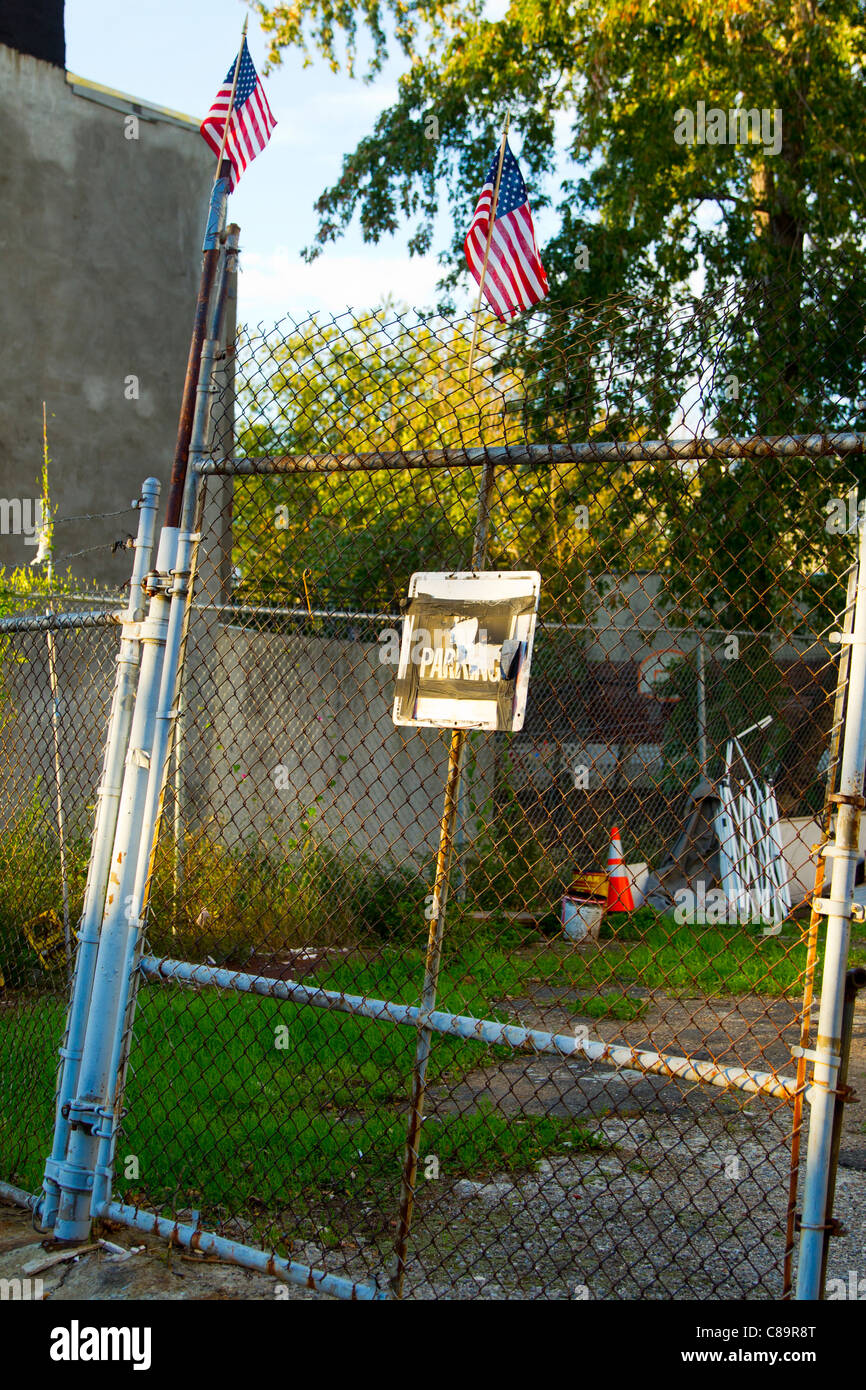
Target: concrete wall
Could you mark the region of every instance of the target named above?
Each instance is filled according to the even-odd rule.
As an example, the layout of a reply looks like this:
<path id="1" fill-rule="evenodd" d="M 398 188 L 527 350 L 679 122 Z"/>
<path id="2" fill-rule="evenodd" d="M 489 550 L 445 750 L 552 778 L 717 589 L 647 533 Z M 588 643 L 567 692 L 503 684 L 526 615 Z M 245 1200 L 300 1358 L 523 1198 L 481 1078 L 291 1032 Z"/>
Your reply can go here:
<path id="1" fill-rule="evenodd" d="M 437 844 L 448 749 L 448 731 L 397 729 L 391 719 L 395 668 L 379 663 L 379 643 L 319 637 L 313 634 L 260 633 L 220 624 L 211 612 L 198 612 L 191 627 L 184 716 L 184 823 L 191 832 L 202 827 L 223 845 L 275 843 L 287 848 L 310 837 L 383 861 L 429 862 Z M 13 634 L 0 640 L 0 866 L 6 828 L 28 810 L 37 781 L 50 824 L 53 818 L 54 774 L 46 634 Z M 71 832 L 89 835 L 119 634 L 116 628 L 59 633 L 56 640 L 64 798 Z M 586 792 L 604 794 L 614 767 L 607 745 L 575 739 L 564 726 L 511 740 L 508 751 L 511 785 L 542 825 L 561 819 L 562 836 L 580 837 L 598 814 Z M 472 801 L 479 807 L 493 794 L 497 748 L 494 736 L 473 735 Z M 637 747 L 617 771 L 631 780 L 630 797 L 653 790 L 653 747 Z M 657 827 L 672 833 L 676 823 L 676 804 L 657 805 L 647 802 Z M 590 753 L 590 785 L 573 792 L 568 771 Z M 472 803 L 466 805 L 468 837 L 473 837 Z M 165 833 L 170 831 L 173 793 L 169 792 Z M 625 795 L 622 779 L 616 786 L 621 802 Z"/>
<path id="2" fill-rule="evenodd" d="M 256 634 L 235 627 L 216 633 L 213 672 L 206 689 L 192 674 L 187 687 L 187 776 L 191 821 L 218 820 L 221 843 L 236 844 L 261 833 L 285 842 L 303 833 L 305 817 L 334 847 L 351 843 L 353 852 L 383 859 L 431 855 L 437 846 L 448 754 L 448 732 L 399 728 L 392 723 L 394 668 L 379 663 L 379 644 L 296 636 Z M 473 791 L 478 802 L 492 794 L 493 738 L 477 735 L 474 739 Z"/>
<path id="3" fill-rule="evenodd" d="M 11 829 L 25 825 L 38 803 L 42 813 L 40 823 L 43 829 L 56 826 L 56 777 L 47 637 L 43 631 L 0 635 L 0 865 L 2 872 Z M 58 723 L 63 799 L 69 835 L 76 839 L 89 840 L 106 731 L 120 630 L 114 627 L 56 633 L 55 652 L 58 693 Z"/>
<path id="4" fill-rule="evenodd" d="M 316 835 L 335 848 L 350 844 L 353 854 L 403 861 L 436 853 L 449 741 L 446 732 L 396 728 L 391 720 L 394 668 L 379 664 L 379 644 L 253 633 L 216 627 L 207 663 L 191 662 L 186 697 L 184 774 L 186 822 L 190 830 L 206 824 L 214 838 L 226 845 L 266 841 L 284 845 L 304 833 L 301 822 L 313 812 Z M 55 781 L 46 634 L 26 633 L 0 639 L 0 859 L 3 863 L 4 833 L 28 811 L 37 785 L 46 825 L 54 825 Z M 64 804 L 70 833 L 89 836 L 106 728 L 119 634 L 117 627 L 56 634 Z M 493 738 L 475 735 L 473 789 L 479 802 L 492 792 Z M 195 624 L 192 636 L 194 650 L 203 653 L 202 626 Z M 169 793 L 165 831 L 169 834 L 172 809 Z"/>
<path id="5" fill-rule="evenodd" d="M 168 481 L 200 266 L 200 249 L 214 160 L 193 122 L 80 80 L 56 66 L 0 45 L 0 191 L 4 293 L 0 435 L 0 499 L 37 497 L 43 399 L 48 405 L 51 496 L 60 516 L 119 510 L 137 496 L 141 480 L 150 473 Z M 59 526 L 55 534 L 56 566 L 115 585 L 129 577 L 129 554 L 102 549 L 68 562 L 66 554 L 113 540 L 135 527 L 131 516 Z M 36 552 L 21 535 L 0 534 L 0 564 L 26 564 Z M 127 399 L 127 377 L 138 377 L 138 399 Z M 131 115 L 138 117 L 137 139 L 129 139 Z"/>

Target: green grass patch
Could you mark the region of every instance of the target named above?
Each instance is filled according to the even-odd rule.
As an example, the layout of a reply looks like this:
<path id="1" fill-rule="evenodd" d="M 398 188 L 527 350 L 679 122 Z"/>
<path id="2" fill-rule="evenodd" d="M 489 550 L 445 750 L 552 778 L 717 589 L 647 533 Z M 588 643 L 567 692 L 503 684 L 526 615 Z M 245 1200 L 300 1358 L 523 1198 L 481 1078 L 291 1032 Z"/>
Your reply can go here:
<path id="1" fill-rule="evenodd" d="M 296 1211 L 302 1215 L 332 1201 L 384 1209 L 394 1198 L 399 1174 L 415 1040 L 412 1029 L 264 998 L 149 985 L 141 990 L 127 1096 L 128 1112 L 118 1150 L 118 1193 L 168 1208 L 193 1206 L 212 1213 Z M 598 947 L 576 947 L 560 938 L 499 937 L 495 920 L 483 929 L 457 916 L 453 936 L 447 936 L 438 999 L 440 1009 L 502 1020 L 520 1016 L 520 1004 L 550 985 L 569 1014 L 630 1020 L 639 1016 L 648 1002 L 631 991 L 648 989 L 711 998 L 740 993 L 798 996 L 805 953 L 800 924 L 788 923 L 779 937 L 763 937 L 759 927 L 682 925 L 647 909 L 608 921 L 609 937 Z M 38 1187 L 51 1132 L 55 1072 L 64 1008 L 61 998 L 6 991 L 10 1002 L 0 1012 L 0 1162 L 3 1174 L 30 1188 Z M 592 1134 L 567 1119 L 512 1120 L 491 1109 L 430 1117 L 423 1130 L 423 1152 L 438 1154 L 445 1175 L 474 1175 L 531 1168 L 543 1155 L 597 1142 Z M 404 941 L 361 948 L 316 973 L 317 983 L 352 994 L 417 1003 L 423 970 L 423 950 Z M 511 1051 L 437 1035 L 430 1062 L 430 1088 L 453 1087 L 469 1070 L 513 1057 Z"/>
<path id="2" fill-rule="evenodd" d="M 647 1001 L 620 994 L 602 993 L 604 994 L 592 996 L 580 1003 L 577 1012 L 592 1018 L 613 1018 L 625 1021 L 637 1019 L 646 1011 Z"/>
<path id="3" fill-rule="evenodd" d="M 610 1147 L 601 1134 L 585 1124 L 557 1117 L 529 1116 L 519 1118 L 505 1117 L 487 1102 L 470 1114 L 443 1117 L 426 1123 L 423 1130 L 422 1155 L 435 1154 L 439 1160 L 441 1172 L 449 1175 L 462 1174 L 478 1177 L 489 1176 L 499 1172 L 518 1172 L 533 1168 L 543 1159 L 553 1154 L 597 1151 Z"/>
<path id="4" fill-rule="evenodd" d="M 116 1195 L 165 1207 L 194 1206 L 207 1213 L 313 1212 L 324 1199 L 386 1206 L 396 1200 L 416 1035 L 413 1029 L 257 997 L 155 986 L 141 989 L 126 1099 L 128 1112 L 118 1147 Z M 423 1153 L 436 1153 L 442 1177 L 530 1169 L 545 1154 L 598 1145 L 594 1133 L 564 1117 L 514 1121 L 489 1108 L 431 1119 L 424 1124 Z M 36 1145 L 21 1150 L 22 1131 L 31 1132 L 34 1073 L 20 1077 L 18 1103 L 14 1100 L 15 1048 L 21 1037 L 11 1010 L 0 1016 L 0 1079 L 14 1083 L 4 1110 L 2 1154 L 18 1153 L 19 1181 L 37 1188 L 49 1140 L 56 1044 L 40 1053 L 41 1090 L 49 1099 Z M 393 954 L 352 974 L 352 989 L 380 997 L 415 998 L 420 977 L 420 953 Z M 511 1056 L 509 1048 L 493 1050 L 458 1039 L 436 1037 L 430 1062 L 429 1085 L 454 1084 L 465 1072 L 490 1060 L 492 1051 Z M 42 1000 L 38 1008 L 52 1011 L 55 1026 L 63 1016 L 57 1001 Z M 495 1011 L 478 980 L 475 996 L 487 1014 Z M 451 991 L 444 981 L 443 1004 Z"/>

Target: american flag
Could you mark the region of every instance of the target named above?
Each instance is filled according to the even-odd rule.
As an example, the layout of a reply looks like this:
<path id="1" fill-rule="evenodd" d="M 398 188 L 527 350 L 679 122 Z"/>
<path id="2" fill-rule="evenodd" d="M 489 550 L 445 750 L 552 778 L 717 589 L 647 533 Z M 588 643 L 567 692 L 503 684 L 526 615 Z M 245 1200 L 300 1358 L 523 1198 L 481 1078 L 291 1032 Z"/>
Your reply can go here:
<path id="1" fill-rule="evenodd" d="M 539 256 L 526 188 L 516 160 L 506 142 L 492 238 L 482 293 L 500 321 L 505 322 L 544 298 L 550 292 L 547 278 Z M 489 169 L 464 245 L 468 268 L 480 285 L 499 158 L 498 151 Z"/>
<path id="2" fill-rule="evenodd" d="M 224 155 L 231 161 L 230 191 L 234 190 L 241 175 L 249 163 L 264 149 L 277 122 L 273 116 L 244 38 L 233 107 L 229 122 L 229 131 Z M 200 127 L 202 136 L 215 153 L 219 155 L 233 84 L 237 58 L 235 58 L 211 108 Z"/>

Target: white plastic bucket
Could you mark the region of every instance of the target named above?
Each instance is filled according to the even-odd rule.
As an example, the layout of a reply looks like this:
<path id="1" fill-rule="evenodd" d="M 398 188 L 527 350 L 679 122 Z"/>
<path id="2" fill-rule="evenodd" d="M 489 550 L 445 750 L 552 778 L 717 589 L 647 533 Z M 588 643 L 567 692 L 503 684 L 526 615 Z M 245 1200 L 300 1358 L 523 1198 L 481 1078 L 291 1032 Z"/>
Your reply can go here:
<path id="1" fill-rule="evenodd" d="M 594 898 L 586 897 L 564 896 L 561 905 L 561 922 L 564 934 L 570 941 L 598 940 L 601 921 L 605 906 Z"/>

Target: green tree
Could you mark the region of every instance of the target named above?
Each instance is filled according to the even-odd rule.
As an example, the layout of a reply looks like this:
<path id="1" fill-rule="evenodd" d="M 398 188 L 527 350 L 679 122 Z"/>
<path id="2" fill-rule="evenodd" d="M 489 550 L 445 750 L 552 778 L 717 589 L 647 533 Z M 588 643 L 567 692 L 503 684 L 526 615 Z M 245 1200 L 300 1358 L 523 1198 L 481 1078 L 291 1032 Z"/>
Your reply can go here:
<path id="1" fill-rule="evenodd" d="M 447 190 L 455 233 L 445 284 L 463 274 L 461 244 L 482 171 L 492 155 L 505 109 L 523 137 L 522 161 L 540 205 L 540 180 L 556 168 L 555 123 L 564 119 L 569 129 L 568 154 L 576 173 L 563 184 L 557 210 L 561 226 L 544 250 L 552 282 L 552 304 L 605 299 L 622 290 L 659 292 L 682 286 L 703 259 L 711 286 L 747 272 L 789 276 L 808 259 L 843 247 L 862 258 L 861 220 L 866 159 L 863 68 L 864 8 L 858 1 L 724 0 L 713 7 L 689 0 L 578 0 L 568 5 L 539 0 L 512 0 L 504 19 L 488 21 L 478 0 L 343 0 L 293 0 L 289 3 L 256 4 L 275 63 L 287 47 L 319 52 L 333 69 L 356 67 L 359 27 L 366 26 L 373 44 L 368 77 L 374 77 L 388 53 L 388 40 L 407 62 L 395 102 L 344 160 L 341 178 L 318 199 L 319 226 L 311 256 L 339 237 L 357 211 L 365 237 L 374 241 L 411 221 L 413 253 L 428 251 L 443 190 Z M 778 111 L 769 146 L 752 122 L 737 144 L 715 129 L 704 143 L 685 143 L 679 113 L 701 103 L 710 108 Z M 719 216 L 711 226 L 697 220 L 697 211 L 709 204 Z M 587 270 L 575 265 L 580 244 L 589 250 Z"/>
<path id="2" fill-rule="evenodd" d="M 307 256 L 319 255 L 358 215 L 364 236 L 372 242 L 408 224 L 413 254 L 430 249 L 435 215 L 447 202 L 455 232 L 443 273 L 443 295 L 465 275 L 461 242 L 506 109 L 522 139 L 521 161 L 536 209 L 545 205 L 544 180 L 557 168 L 557 130 L 567 127 L 570 170 L 556 198 L 557 228 L 541 250 L 552 286 L 549 300 L 511 326 L 496 362 L 521 382 L 508 407 L 523 439 L 539 443 L 570 439 L 659 437 L 669 431 L 691 389 L 704 433 L 768 434 L 864 428 L 861 329 L 866 312 L 866 268 L 861 224 L 864 207 L 864 6 L 848 0 L 830 4 L 724 0 L 712 8 L 687 0 L 578 0 L 571 5 L 513 0 L 501 21 L 487 21 L 480 4 L 432 0 L 365 0 L 364 5 L 302 0 L 256 6 L 275 62 L 292 46 L 354 71 L 365 26 L 372 51 L 367 77 L 374 77 L 391 46 L 406 61 L 396 100 L 344 160 L 341 178 L 318 198 L 319 228 Z M 667 573 L 673 597 L 718 622 L 761 628 L 839 599 L 818 571 L 843 563 L 851 544 L 824 536 L 822 506 L 830 495 L 866 481 L 863 462 L 790 458 L 784 465 L 746 458 L 691 467 L 633 464 L 624 459 L 567 471 L 536 468 L 531 508 L 549 523 L 542 552 L 562 556 L 563 521 L 574 503 L 589 502 L 605 523 L 576 554 L 593 568 L 655 567 Z M 725 115 L 724 142 L 678 139 L 700 103 Z M 753 121 L 731 133 L 731 111 L 767 112 L 767 129 Z"/>

